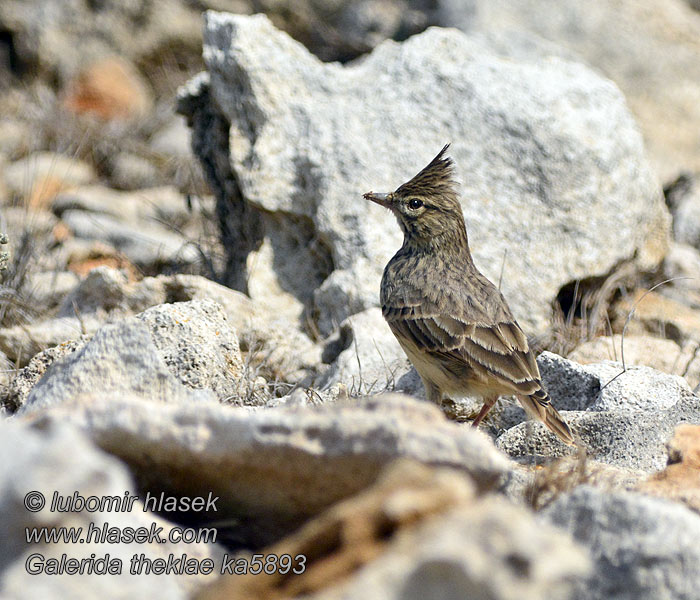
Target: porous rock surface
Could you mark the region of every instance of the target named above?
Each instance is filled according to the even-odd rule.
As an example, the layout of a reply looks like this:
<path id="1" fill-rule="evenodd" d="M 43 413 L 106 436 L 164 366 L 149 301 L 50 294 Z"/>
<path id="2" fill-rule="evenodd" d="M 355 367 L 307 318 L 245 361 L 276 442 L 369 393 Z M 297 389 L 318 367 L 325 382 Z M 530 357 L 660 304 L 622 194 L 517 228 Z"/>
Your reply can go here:
<path id="1" fill-rule="evenodd" d="M 538 359 L 543 381 L 551 396 L 553 404 L 558 408 L 580 439 L 589 454 L 596 460 L 615 466 L 649 473 L 663 468 L 666 462 L 666 443 L 670 440 L 677 425 L 684 422 L 700 423 L 700 400 L 690 389 L 686 381 L 680 377 L 663 373 L 647 367 L 629 367 L 624 373 L 621 364 L 612 362 L 581 365 L 545 351 Z M 497 446 L 512 457 L 541 456 L 560 456 L 571 452 L 538 422 L 530 421 L 515 424 L 512 420 L 505 424 L 506 429 L 497 440 Z M 506 417 L 513 419 L 517 411 L 511 411 Z"/>
<path id="2" fill-rule="evenodd" d="M 645 159 L 641 137 L 618 88 L 581 64 L 544 56 L 522 61 L 504 59 L 484 45 L 455 30 L 432 28 L 400 44 L 385 42 L 358 63 L 345 67 L 320 62 L 261 15 L 250 17 L 208 12 L 205 21 L 203 56 L 208 70 L 181 90 L 179 110 L 189 116 L 202 109 L 198 101 L 230 124 L 228 149 L 211 148 L 215 159 L 231 166 L 244 201 L 263 210 L 262 219 L 274 214 L 277 228 L 297 231 L 303 223 L 316 251 L 326 254 L 331 273 L 309 270 L 284 283 L 302 296 L 315 281 L 323 280 L 312 296 L 319 329 L 325 335 L 351 314 L 376 304 L 381 270 L 401 243 L 401 234 L 389 213 L 362 200 L 363 191 L 391 191 L 422 168 L 446 142 L 450 142 L 476 263 L 491 279 L 498 280 L 506 248 L 519 247 L 506 256 L 503 291 L 520 322 L 531 332 L 543 330 L 550 312 L 551 302 L 563 284 L 578 278 L 604 274 L 623 261 L 633 260 L 644 269 L 661 261 L 667 245 L 669 221 L 657 181 Z M 288 259 L 303 268 L 304 259 L 283 246 L 274 249 L 280 275 Z M 195 120 L 197 139 L 205 139 L 208 119 Z M 200 150 L 201 159 L 211 168 L 210 150 Z"/>
<path id="3" fill-rule="evenodd" d="M 32 412 L 100 390 L 103 394 L 118 393 L 129 393 L 149 399 L 168 402 L 184 399 L 218 397 L 222 400 L 237 397 L 243 366 L 236 336 L 227 323 L 221 307 L 210 300 L 156 306 L 134 317 L 102 326 L 88 342 L 54 362 L 31 390 L 21 408 L 22 413 Z M 193 395 L 187 388 L 196 390 L 199 394 Z"/>

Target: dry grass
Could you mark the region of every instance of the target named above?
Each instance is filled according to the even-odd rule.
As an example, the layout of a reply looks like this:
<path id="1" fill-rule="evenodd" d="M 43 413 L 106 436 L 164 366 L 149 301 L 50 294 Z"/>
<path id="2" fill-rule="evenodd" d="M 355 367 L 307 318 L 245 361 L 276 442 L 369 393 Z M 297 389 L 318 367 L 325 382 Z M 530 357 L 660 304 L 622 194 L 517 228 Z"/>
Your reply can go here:
<path id="1" fill-rule="evenodd" d="M 551 330 L 539 340 L 533 340 L 533 346 L 537 353 L 547 350 L 565 357 L 581 344 L 601 335 L 611 335 L 615 333 L 611 321 L 612 307 L 619 297 L 627 294 L 627 289 L 634 285 L 638 278 L 633 265 L 625 264 L 611 272 L 606 278 L 592 278 L 588 280 L 575 282 L 570 293 L 564 303 L 560 292 L 560 300 L 554 304 Z"/>
<path id="2" fill-rule="evenodd" d="M 592 478 L 591 467 L 584 445 L 579 445 L 577 454 L 573 456 L 562 457 L 545 466 L 536 468 L 533 482 L 526 490 L 525 497 L 530 506 L 535 510 L 540 510 L 550 504 L 559 496 L 569 492 L 579 485 L 590 482 Z"/>
<path id="3" fill-rule="evenodd" d="M 17 241 L 13 245 L 12 252 L 7 254 L 0 291 L 0 327 L 9 327 L 14 325 L 26 323 L 37 316 L 35 305 L 27 288 L 27 277 L 36 259 L 38 250 L 37 246 L 38 242 L 34 238 L 29 230 L 26 229 L 20 233 L 18 238 L 12 237 Z"/>

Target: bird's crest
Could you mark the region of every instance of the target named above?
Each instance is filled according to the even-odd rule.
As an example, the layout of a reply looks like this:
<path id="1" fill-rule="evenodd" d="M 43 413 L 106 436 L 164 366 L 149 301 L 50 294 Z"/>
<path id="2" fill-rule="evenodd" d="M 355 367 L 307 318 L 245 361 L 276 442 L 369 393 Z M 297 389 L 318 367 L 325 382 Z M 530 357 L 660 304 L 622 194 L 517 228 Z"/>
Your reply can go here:
<path id="1" fill-rule="evenodd" d="M 409 181 L 403 184 L 396 190 L 396 194 L 405 196 L 411 194 L 423 195 L 432 194 L 440 195 L 448 193 L 455 194 L 455 183 L 453 179 L 454 164 L 451 158 L 444 156 L 450 145 L 448 142 L 442 149 L 432 160 L 431 162 Z"/>

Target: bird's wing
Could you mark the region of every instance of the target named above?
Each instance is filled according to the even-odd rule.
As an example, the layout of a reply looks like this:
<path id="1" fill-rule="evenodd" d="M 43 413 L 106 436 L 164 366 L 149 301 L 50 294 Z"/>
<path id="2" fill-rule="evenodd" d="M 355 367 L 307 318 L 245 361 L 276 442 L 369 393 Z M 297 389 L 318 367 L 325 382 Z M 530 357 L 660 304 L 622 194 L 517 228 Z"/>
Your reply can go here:
<path id="1" fill-rule="evenodd" d="M 415 302 L 405 297 L 403 302 L 393 302 L 383 307 L 383 314 L 396 335 L 412 341 L 417 348 L 441 361 L 444 367 L 456 374 L 463 373 L 467 365 L 473 375 L 485 381 L 495 380 L 515 393 L 529 395 L 541 391 L 540 373 L 523 331 L 512 317 L 502 296 L 493 288 L 501 301 L 490 307 L 476 304 L 468 299 L 458 302 L 446 302 L 446 308 L 441 308 L 442 303 L 432 302 L 423 297 Z"/>

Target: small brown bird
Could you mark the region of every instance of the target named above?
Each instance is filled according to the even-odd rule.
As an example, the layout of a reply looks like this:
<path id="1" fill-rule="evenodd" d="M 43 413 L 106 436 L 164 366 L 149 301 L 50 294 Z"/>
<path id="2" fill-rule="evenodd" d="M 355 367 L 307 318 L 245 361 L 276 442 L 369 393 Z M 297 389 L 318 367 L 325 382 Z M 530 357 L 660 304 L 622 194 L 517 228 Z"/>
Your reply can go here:
<path id="1" fill-rule="evenodd" d="M 515 320 L 502 294 L 475 266 L 470 252 L 464 218 L 453 178 L 453 161 L 445 156 L 449 143 L 421 172 L 391 193 L 367 193 L 363 197 L 393 211 L 404 234 L 403 245 L 385 268 L 381 284 L 381 301 L 383 314 L 395 336 L 422 379 L 428 400 L 441 404 L 444 396 L 481 396 L 485 403 L 472 425 L 477 427 L 502 394 L 515 394 L 527 412 L 540 420 L 565 443 L 573 444 L 574 440 L 571 430 L 553 406 L 542 384 L 538 367 L 525 335 Z"/>

